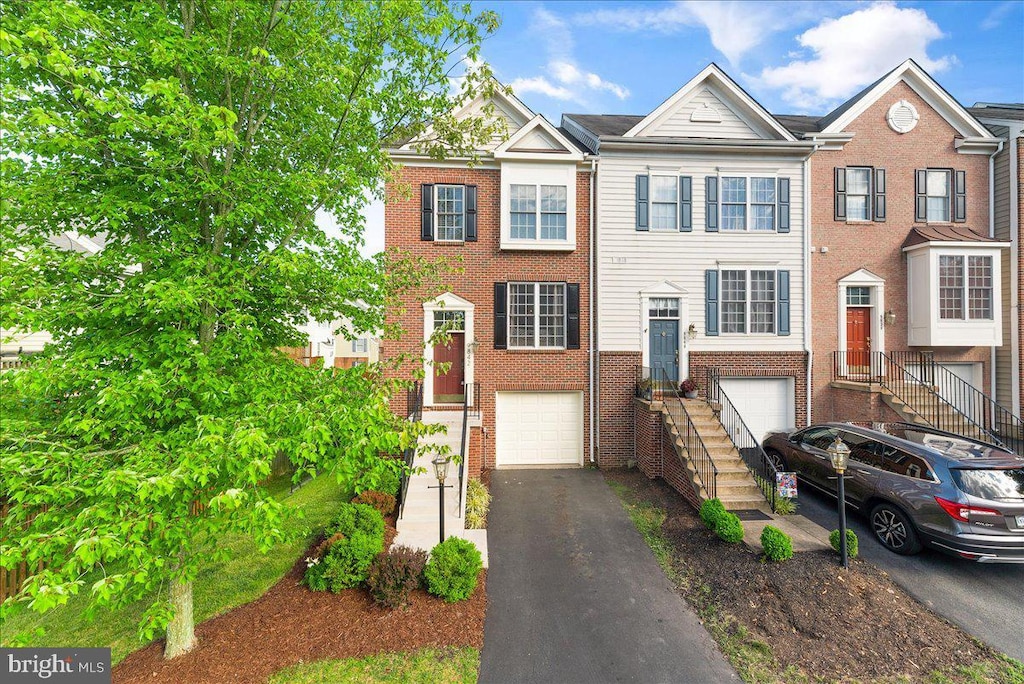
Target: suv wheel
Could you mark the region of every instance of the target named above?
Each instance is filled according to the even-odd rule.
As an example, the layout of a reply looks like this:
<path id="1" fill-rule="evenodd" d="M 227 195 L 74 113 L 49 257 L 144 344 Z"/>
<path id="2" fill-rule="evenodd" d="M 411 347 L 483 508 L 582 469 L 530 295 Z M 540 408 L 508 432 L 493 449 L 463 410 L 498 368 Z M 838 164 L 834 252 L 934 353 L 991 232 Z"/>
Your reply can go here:
<path id="1" fill-rule="evenodd" d="M 918 553 L 922 547 L 912 523 L 906 515 L 898 508 L 889 504 L 883 503 L 875 506 L 870 513 L 870 521 L 872 529 L 877 539 L 890 551 L 903 555 L 912 555 Z"/>

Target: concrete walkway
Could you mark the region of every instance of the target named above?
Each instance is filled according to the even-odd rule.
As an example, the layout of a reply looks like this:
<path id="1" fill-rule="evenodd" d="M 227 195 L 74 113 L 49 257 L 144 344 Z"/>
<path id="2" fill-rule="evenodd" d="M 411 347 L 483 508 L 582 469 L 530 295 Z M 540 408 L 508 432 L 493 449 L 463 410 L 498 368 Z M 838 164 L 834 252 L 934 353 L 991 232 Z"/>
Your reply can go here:
<path id="1" fill-rule="evenodd" d="M 482 684 L 552 682 L 638 682 L 711 683 L 740 681 L 691 610 L 677 594 L 600 473 L 592 470 L 505 470 L 492 473 L 492 507 L 488 516 L 490 563 L 487 582 L 488 604 L 479 680 Z"/>

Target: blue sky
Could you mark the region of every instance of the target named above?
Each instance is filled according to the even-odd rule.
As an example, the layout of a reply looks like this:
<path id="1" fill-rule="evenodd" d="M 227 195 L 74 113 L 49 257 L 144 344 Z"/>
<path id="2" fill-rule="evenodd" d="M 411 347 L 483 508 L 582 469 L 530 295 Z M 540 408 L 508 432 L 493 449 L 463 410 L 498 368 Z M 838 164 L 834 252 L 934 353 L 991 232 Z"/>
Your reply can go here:
<path id="1" fill-rule="evenodd" d="M 492 9 L 502 17 L 502 27 L 483 44 L 482 53 L 500 81 L 512 87 L 525 104 L 557 124 L 562 113 L 648 114 L 709 63 L 716 62 L 773 114 L 824 114 L 909 57 L 914 59 L 965 106 L 980 102 L 1024 102 L 1024 1 L 860 2 L 731 2 L 727 1 L 621 2 L 565 2 L 473 2 L 474 10 Z M 383 249 L 383 208 L 378 203 L 367 212 L 367 254 Z"/>

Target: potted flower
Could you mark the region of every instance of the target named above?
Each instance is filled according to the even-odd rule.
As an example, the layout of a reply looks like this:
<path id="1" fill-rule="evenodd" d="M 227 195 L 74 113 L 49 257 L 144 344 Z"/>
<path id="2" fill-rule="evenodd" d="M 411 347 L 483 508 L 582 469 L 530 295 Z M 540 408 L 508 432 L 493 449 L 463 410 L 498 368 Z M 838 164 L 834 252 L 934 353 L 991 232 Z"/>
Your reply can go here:
<path id="1" fill-rule="evenodd" d="M 696 398 L 699 387 L 697 383 L 692 378 L 688 378 L 680 384 L 680 389 L 683 393 L 685 397 L 691 399 Z"/>

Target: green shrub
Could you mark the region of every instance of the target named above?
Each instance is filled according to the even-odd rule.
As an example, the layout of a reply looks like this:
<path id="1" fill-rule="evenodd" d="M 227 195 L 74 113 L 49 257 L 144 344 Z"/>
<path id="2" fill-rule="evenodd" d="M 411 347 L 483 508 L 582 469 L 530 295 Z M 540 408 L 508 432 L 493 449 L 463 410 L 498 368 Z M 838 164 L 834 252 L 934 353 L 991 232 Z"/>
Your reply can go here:
<path id="1" fill-rule="evenodd" d="M 849 558 L 856 558 L 858 554 L 859 546 L 857 535 L 853 530 L 847 529 L 846 533 L 847 537 L 847 553 Z M 832 531 L 829 536 L 830 544 L 837 553 L 841 553 L 840 542 L 840 532 L 838 529 Z"/>
<path id="2" fill-rule="evenodd" d="M 706 526 L 711 529 L 716 529 L 718 519 L 727 512 L 722 503 L 719 499 L 713 498 L 702 503 L 699 512 L 700 517 Z"/>
<path id="3" fill-rule="evenodd" d="M 338 512 L 326 528 L 326 533 L 330 535 L 340 533 L 349 536 L 358 531 L 366 533 L 372 536 L 379 536 L 383 539 L 385 524 L 382 514 L 372 506 L 361 503 L 352 503 L 342 505 Z"/>
<path id="4" fill-rule="evenodd" d="M 383 492 L 372 490 L 368 490 L 359 494 L 352 499 L 351 503 L 368 505 L 376 509 L 384 516 L 388 516 L 394 512 L 396 505 L 396 501 L 394 496 Z"/>
<path id="5" fill-rule="evenodd" d="M 780 497 L 776 499 L 775 513 L 779 515 L 791 515 L 796 512 L 798 505 L 795 499 L 783 497 Z"/>
<path id="6" fill-rule="evenodd" d="M 402 463 L 400 459 L 387 457 L 374 469 L 363 473 L 355 482 L 354 489 L 357 494 L 369 490 L 373 490 L 396 496 L 400 487 Z"/>
<path id="7" fill-rule="evenodd" d="M 491 495 L 485 485 L 479 479 L 470 479 L 467 484 L 465 523 L 467 529 L 486 529 L 486 520 L 491 499 Z"/>
<path id="8" fill-rule="evenodd" d="M 734 514 L 725 511 L 716 521 L 715 530 L 718 536 L 725 541 L 732 543 L 737 543 L 743 540 L 744 532 L 740 519 Z"/>
<path id="9" fill-rule="evenodd" d="M 390 608 L 398 608 L 408 606 L 410 593 L 420 586 L 422 576 L 427 560 L 426 551 L 412 549 L 404 546 L 395 546 L 376 557 L 370 565 L 367 580 L 372 596 L 377 604 Z"/>
<path id="10" fill-rule="evenodd" d="M 457 537 L 450 537 L 433 548 L 424 571 L 424 577 L 428 591 L 450 603 L 468 598 L 476 587 L 479 573 L 482 568 L 481 554 L 471 542 Z"/>
<path id="11" fill-rule="evenodd" d="M 766 525 L 762 532 L 760 539 L 763 550 L 766 558 L 771 561 L 782 561 L 787 560 L 793 557 L 792 539 L 785 532 L 771 525 Z"/>

